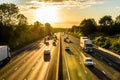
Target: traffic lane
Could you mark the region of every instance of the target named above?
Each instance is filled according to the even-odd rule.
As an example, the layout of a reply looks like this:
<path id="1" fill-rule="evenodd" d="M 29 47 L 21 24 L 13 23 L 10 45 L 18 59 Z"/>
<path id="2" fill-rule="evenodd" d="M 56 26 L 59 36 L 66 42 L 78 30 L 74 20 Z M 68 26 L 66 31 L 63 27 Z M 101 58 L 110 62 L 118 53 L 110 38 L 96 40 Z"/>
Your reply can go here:
<path id="1" fill-rule="evenodd" d="M 54 47 L 53 55 L 50 62 L 49 71 L 48 72 L 45 80 L 54 80 L 58 79 L 58 70 L 59 62 L 60 48 L 60 32 L 59 34 L 58 32 L 57 37 L 56 45 L 53 45 Z"/>
<path id="2" fill-rule="evenodd" d="M 96 74 L 97 77 L 102 80 L 112 80 L 108 77 L 102 72 L 97 68 L 93 66 L 88 66 L 89 69 L 95 74 Z"/>
<path id="3" fill-rule="evenodd" d="M 10 79 L 12 78 L 13 79 L 14 77 L 19 75 L 20 77 L 23 77 L 20 75 L 19 74 L 18 75 L 13 73 L 17 73 L 17 72 L 14 72 L 14 69 L 15 71 L 19 70 L 21 67 L 24 66 L 24 63 L 28 62 L 28 61 L 30 62 L 28 59 L 31 58 L 31 56 L 39 54 L 37 51 L 34 52 L 33 53 L 30 51 L 31 52 L 31 55 L 29 55 L 29 57 L 27 57 L 28 55 L 25 57 L 26 59 L 23 58 L 23 59 L 21 59 L 21 61 L 18 62 L 18 64 L 17 63 L 15 64 L 13 63 L 13 66 L 10 66 L 10 67 L 12 67 L 12 69 L 9 68 L 9 70 L 7 70 L 7 72 L 6 72 L 6 70 L 3 73 L 7 73 L 1 76 L 1 79 L 3 78 L 4 79 L 10 77 Z M 24 72 L 25 69 L 27 69 L 25 68 L 25 69 L 23 68 L 23 70 L 20 70 Z M 34 58 L 31 59 L 31 62 L 32 62 L 32 60 L 34 60 Z M 14 67 L 14 65 L 17 65 L 17 67 Z M 29 66 L 29 64 L 25 66 Z M 20 79 L 18 77 L 16 79 Z M 28 53 L 30 54 L 28 50 Z M 23 61 L 22 63 L 21 61 Z M 37 59 L 35 60 L 36 61 Z M 23 62 L 25 62 L 23 63 Z M 43 49 L 42 49 L 43 50 Z M 35 57 L 35 56 L 34 56 Z M 37 57 L 37 56 L 36 57 Z M 27 58 L 26 57 L 27 57 Z M 11 62 L 12 63 L 12 62 Z M 31 64 L 32 65 L 32 64 Z M 8 65 L 9 66 L 9 65 Z M 29 69 L 29 68 L 28 68 Z M 28 70 L 27 70 L 28 71 Z M 19 73 L 19 72 L 18 72 Z M 2 74 L 2 73 L 1 74 Z M 27 73 L 26 73 L 27 74 Z"/>
<path id="4" fill-rule="evenodd" d="M 97 58 L 93 57 L 95 56 L 90 56 L 93 54 L 87 54 L 85 55 L 89 55 L 93 60 L 95 64 L 94 67 L 98 69 L 105 75 L 109 78 L 113 80 L 119 80 L 120 78 L 120 73 L 106 64 L 102 62 Z M 96 72 L 96 74 L 97 74 L 97 73 Z M 114 76 L 113 77 L 113 75 L 114 75 Z"/>
<path id="5" fill-rule="evenodd" d="M 79 39 L 72 36 L 70 36 L 70 39 L 74 41 L 75 42 L 77 42 L 77 43 L 76 47 L 75 45 L 76 49 L 77 49 L 82 51 L 86 56 L 90 56 L 93 60 L 95 63 L 94 67 L 95 65 L 97 69 L 98 69 L 111 79 L 114 80 L 119 80 L 120 78 L 120 73 L 114 69 L 100 61 L 93 56 L 90 55 L 92 54 L 88 54 L 83 51 L 80 47 L 78 43 L 79 43 Z M 76 44 L 76 43 L 73 43 L 75 44 Z M 114 76 L 113 77 L 113 75 L 114 75 Z"/>
<path id="6" fill-rule="evenodd" d="M 79 65 L 83 68 L 80 68 L 84 71 L 82 71 L 83 73 L 81 74 L 84 74 L 84 78 L 85 76 L 87 80 L 91 79 L 94 80 L 98 80 L 98 79 L 95 74 L 94 74 L 84 65 L 82 56 L 80 55 L 83 54 L 79 48 L 80 48 L 79 43 L 79 39 L 76 38 L 72 36 L 69 36 L 68 40 L 69 39 L 73 42 L 71 43 L 67 43 L 69 44 L 72 49 L 73 47 L 74 52 L 77 51 L 77 52 L 73 54 L 75 54 L 76 58 L 77 61 L 75 61 L 79 64 L 81 64 Z M 82 62 L 79 62 L 80 61 Z M 88 76 L 89 76 L 89 77 L 88 78 Z"/>
<path id="7" fill-rule="evenodd" d="M 115 69 L 120 72 L 120 59 L 107 53 L 103 51 L 97 50 L 99 49 L 94 48 L 94 54 L 91 55 L 94 56 L 98 59 L 105 63 L 105 64 L 109 64 L 107 65 Z"/>
<path id="8" fill-rule="evenodd" d="M 66 60 L 63 48 L 63 39 L 61 35 L 61 42 L 60 49 L 61 47 L 60 52 L 61 52 L 60 55 L 60 59 L 59 66 L 60 64 L 59 69 L 59 80 L 70 80 L 69 77 L 68 67 L 66 63 Z"/>
<path id="9" fill-rule="evenodd" d="M 32 58 L 40 53 L 38 53 L 38 50 L 34 50 L 30 52 L 28 51 L 28 52 L 26 52 L 27 53 L 25 57 L 20 59 L 22 59 L 16 62 L 16 63 L 13 63 L 11 62 L 13 65 L 12 66 L 10 65 L 10 66 L 8 65 L 9 67 L 11 67 L 11 68 L 9 68 L 9 70 L 5 70 L 6 74 L 3 75 L 3 77 L 0 78 L 4 78 L 4 79 L 7 78 L 8 79 L 8 77 L 13 77 L 19 75 L 20 76 L 20 74 L 15 74 L 19 72 L 18 70 L 20 70 L 24 72 L 27 69 L 24 67 L 29 66 L 28 62 L 30 62 L 31 59 L 31 57 L 32 59 L 35 60 Z M 41 52 L 44 49 L 44 47 L 40 49 Z M 23 69 L 23 66 L 25 69 Z M 27 65 L 24 65 L 27 64 Z M 19 78 L 16 78 L 19 79 Z M 27 55 L 27 54 L 29 54 Z M 28 74 L 26 73 L 26 74 Z M 13 61 L 14 62 L 14 61 Z M 31 61 L 32 62 L 32 61 Z M 22 68 L 22 69 L 21 69 Z M 28 68 L 29 69 L 29 68 Z M 23 69 L 23 70 L 22 70 Z M 24 73 L 25 74 L 25 73 Z"/>
<path id="10" fill-rule="evenodd" d="M 30 72 L 28 76 L 27 75 L 25 79 L 30 80 L 47 80 L 47 79 L 48 76 L 46 76 L 50 74 L 48 74 L 51 66 L 50 64 L 52 60 L 51 60 L 53 57 L 54 49 L 52 45 L 52 48 L 48 48 L 51 50 L 51 57 L 50 61 L 46 61 L 48 62 L 44 61 L 44 58 L 42 54 L 42 57 L 39 61 L 34 67 L 34 69 Z M 41 61 L 41 59 L 42 59 L 42 60 Z"/>
<path id="11" fill-rule="evenodd" d="M 27 50 L 31 50 L 34 49 L 34 45 L 37 45 L 35 47 L 39 49 L 41 47 L 39 46 L 40 44 L 43 40 L 39 40 L 28 45 L 25 46 L 25 47 L 23 47 L 13 52 L 11 52 L 11 56 L 12 58 L 18 55 L 18 54 L 20 55 L 23 52 Z M 37 46 L 38 45 L 38 46 Z"/>
<path id="12" fill-rule="evenodd" d="M 47 62 L 44 61 L 44 62 L 42 62 L 42 67 L 39 68 L 39 67 L 35 66 L 36 68 L 34 68 L 34 70 L 30 72 L 31 75 L 28 74 L 28 76 L 27 75 L 25 79 L 30 79 L 30 80 L 40 80 L 41 79 L 44 80 L 44 79 L 47 80 L 47 78 L 49 74 L 48 74 L 50 70 L 51 64 L 50 63 L 52 62 L 53 56 L 54 55 L 55 46 L 52 45 L 52 40 L 48 40 L 49 41 L 49 45 L 43 44 L 47 46 L 44 50 L 50 50 L 51 53 L 51 58 L 50 61 Z M 38 65 L 40 64 L 40 61 Z M 39 69 L 39 72 L 37 71 Z M 52 76 L 55 76 L 55 75 L 52 75 Z M 42 56 L 43 59 L 42 60 L 44 59 Z M 36 70 L 34 71 L 34 70 Z M 34 73 L 32 74 L 32 73 Z M 35 75 L 35 74 L 37 74 Z M 43 55 L 42 55 L 43 56 Z M 36 71 L 37 71 L 37 72 Z M 55 73 L 55 72 L 54 72 Z M 32 76 L 31 76 L 32 75 Z M 28 77 L 29 76 L 29 77 Z"/>
<path id="13" fill-rule="evenodd" d="M 78 51 L 75 51 L 77 50 L 72 47 L 73 44 L 68 44 L 70 43 L 62 42 L 64 43 L 63 47 L 64 46 L 63 50 L 63 54 L 65 54 L 68 66 L 70 75 L 70 78 L 73 80 L 88 80 L 88 76 L 85 72 L 83 67 L 79 58 L 80 56 Z M 66 52 L 65 50 L 65 46 L 70 46 L 70 51 Z M 92 75 L 91 79 L 95 80 L 98 79 L 95 75 L 94 78 Z M 90 78 L 90 75 L 89 76 Z"/>
<path id="14" fill-rule="evenodd" d="M 83 79 L 81 80 L 86 80 L 84 79 L 88 80 L 90 79 L 93 80 L 98 80 L 97 76 L 90 71 L 92 70 L 87 69 L 89 68 L 85 66 L 83 60 L 84 60 L 81 54 L 84 54 L 79 50 L 78 49 L 80 48 L 76 48 L 74 44 L 70 44 L 70 46 L 72 50 L 74 53 L 74 57 L 76 61 L 76 62 L 79 66 L 79 67 L 81 70 L 82 77 Z M 74 45 L 74 46 L 73 47 L 73 45 Z"/>
<path id="15" fill-rule="evenodd" d="M 33 53 L 37 51 L 37 49 L 36 49 L 32 51 L 31 52 L 28 48 L 27 50 L 23 52 L 15 57 L 11 59 L 11 61 L 0 70 L 0 77 L 1 75 L 0 79 L 4 74 L 5 77 L 5 74 L 7 75 L 11 74 L 12 70 L 14 73 L 14 69 L 15 70 L 24 64 L 33 54 Z M 41 46 L 42 49 L 44 46 L 39 45 Z M 32 46 L 31 46 L 32 48 L 34 47 Z M 7 73 L 8 74 L 6 74 L 6 73 Z"/>
<path id="16" fill-rule="evenodd" d="M 61 48 L 60 51 L 61 49 L 60 53 L 61 51 L 60 56 L 60 62 L 59 66 L 60 64 L 59 68 L 60 66 L 59 71 L 59 80 L 71 80 L 68 78 L 70 78 L 68 69 L 68 65 L 66 64 L 66 60 L 64 52 L 64 50 L 63 46 L 64 48 L 63 43 L 64 45 L 63 41 L 63 37 L 61 36 L 60 35 L 61 41 L 60 45 L 61 43 L 60 48 Z"/>

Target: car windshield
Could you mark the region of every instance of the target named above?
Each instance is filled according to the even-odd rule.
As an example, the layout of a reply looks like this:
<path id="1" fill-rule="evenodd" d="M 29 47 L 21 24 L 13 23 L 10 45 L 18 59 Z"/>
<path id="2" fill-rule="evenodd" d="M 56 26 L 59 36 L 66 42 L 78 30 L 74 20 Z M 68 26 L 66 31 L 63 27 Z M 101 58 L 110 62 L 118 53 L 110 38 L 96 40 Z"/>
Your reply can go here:
<path id="1" fill-rule="evenodd" d="M 92 62 L 92 60 L 90 59 L 86 59 L 87 62 Z"/>
<path id="2" fill-rule="evenodd" d="M 86 47 L 92 47 L 92 44 L 86 44 Z"/>

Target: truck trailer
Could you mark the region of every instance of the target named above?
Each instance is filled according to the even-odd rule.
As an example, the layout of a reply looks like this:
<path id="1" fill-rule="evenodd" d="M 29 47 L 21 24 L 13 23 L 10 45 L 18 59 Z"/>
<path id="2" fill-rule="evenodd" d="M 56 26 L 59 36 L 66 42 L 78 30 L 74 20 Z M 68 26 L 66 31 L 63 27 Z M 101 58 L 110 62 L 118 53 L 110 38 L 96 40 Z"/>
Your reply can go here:
<path id="1" fill-rule="evenodd" d="M 92 43 L 92 41 L 86 38 L 84 38 L 82 39 L 81 37 L 80 41 L 80 45 L 82 49 L 86 52 L 93 52 Z"/>
<path id="2" fill-rule="evenodd" d="M 11 58 L 10 49 L 9 47 L 5 45 L 6 46 L 0 46 L 0 65 L 5 64 L 3 63 L 9 62 Z"/>

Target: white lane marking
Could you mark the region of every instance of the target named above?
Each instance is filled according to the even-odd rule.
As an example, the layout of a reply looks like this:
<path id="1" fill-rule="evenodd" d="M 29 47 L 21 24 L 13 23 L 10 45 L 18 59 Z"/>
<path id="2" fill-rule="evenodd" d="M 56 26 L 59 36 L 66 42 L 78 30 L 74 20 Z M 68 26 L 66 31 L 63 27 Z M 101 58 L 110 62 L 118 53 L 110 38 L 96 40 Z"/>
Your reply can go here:
<path id="1" fill-rule="evenodd" d="M 86 75 L 87 73 L 87 71 L 85 70 Z"/>
<path id="2" fill-rule="evenodd" d="M 106 74 L 105 71 L 101 71 L 105 74 Z"/>

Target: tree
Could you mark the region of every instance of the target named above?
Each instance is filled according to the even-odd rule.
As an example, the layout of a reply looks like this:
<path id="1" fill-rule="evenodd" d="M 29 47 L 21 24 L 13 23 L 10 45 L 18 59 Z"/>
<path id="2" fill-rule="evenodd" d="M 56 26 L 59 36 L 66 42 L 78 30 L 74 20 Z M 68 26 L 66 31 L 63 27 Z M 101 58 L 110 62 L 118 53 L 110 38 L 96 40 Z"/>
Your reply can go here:
<path id="1" fill-rule="evenodd" d="M 106 15 L 102 17 L 99 21 L 100 26 L 99 27 L 101 28 L 99 28 L 101 32 L 104 32 L 106 34 L 110 34 L 114 32 L 110 29 L 112 29 L 114 24 L 113 25 L 114 21 L 113 21 L 111 16 Z"/>
<path id="2" fill-rule="evenodd" d="M 108 15 L 104 16 L 99 20 L 99 24 L 103 26 L 108 26 L 112 25 L 113 21 L 111 16 L 106 16 Z"/>
<path id="3" fill-rule="evenodd" d="M 113 26 L 111 27 L 111 31 L 109 31 L 113 34 L 119 34 L 120 32 L 120 15 L 118 16 L 117 16 Z"/>
<path id="4" fill-rule="evenodd" d="M 48 35 L 52 35 L 52 31 L 53 33 L 52 29 L 53 30 L 51 25 L 49 24 L 51 23 L 45 23 L 45 34 Z"/>
<path id="5" fill-rule="evenodd" d="M 94 19 L 84 19 L 80 24 L 80 30 L 82 33 L 82 34 L 86 35 L 92 33 L 96 31 L 96 27 L 97 25 Z"/>
<path id="6" fill-rule="evenodd" d="M 71 29 L 72 32 L 79 32 L 79 26 L 73 25 Z"/>
<path id="7" fill-rule="evenodd" d="M 116 17 L 115 23 L 119 25 L 120 25 L 120 15 Z"/>
<path id="8" fill-rule="evenodd" d="M 0 21 L 5 25 L 9 25 L 17 23 L 16 22 L 16 17 L 19 11 L 18 7 L 14 4 L 11 3 L 7 4 L 9 3 L 4 3 L 0 5 L 0 18 L 1 20 Z"/>
<path id="9" fill-rule="evenodd" d="M 18 25 L 27 25 L 27 17 L 26 17 L 22 14 L 18 14 L 17 17 L 18 21 Z"/>
<path id="10" fill-rule="evenodd" d="M 34 22 L 34 24 L 33 31 L 40 34 L 44 34 L 44 31 L 43 24 L 38 21 Z"/>

